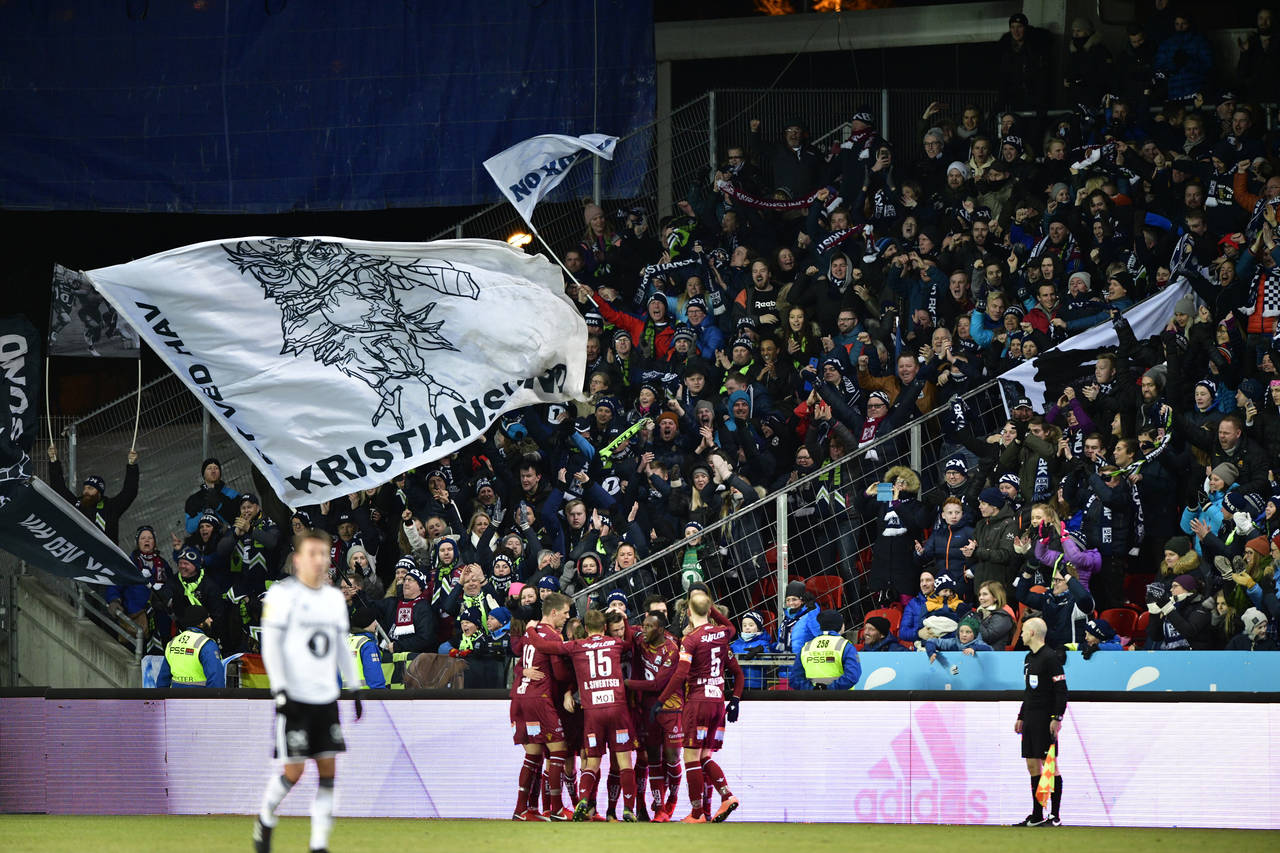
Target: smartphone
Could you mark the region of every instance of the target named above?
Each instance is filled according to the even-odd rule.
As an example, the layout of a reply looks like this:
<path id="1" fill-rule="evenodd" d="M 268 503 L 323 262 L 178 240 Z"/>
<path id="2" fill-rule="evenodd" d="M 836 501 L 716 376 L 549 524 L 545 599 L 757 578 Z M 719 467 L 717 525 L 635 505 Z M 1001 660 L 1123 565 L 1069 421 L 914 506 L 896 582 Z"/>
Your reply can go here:
<path id="1" fill-rule="evenodd" d="M 893 484 L 884 482 L 877 483 L 876 494 L 876 500 L 879 502 L 891 502 L 893 499 Z"/>
<path id="2" fill-rule="evenodd" d="M 819 360 L 815 357 L 809 360 L 809 367 L 816 370 L 818 368 Z"/>

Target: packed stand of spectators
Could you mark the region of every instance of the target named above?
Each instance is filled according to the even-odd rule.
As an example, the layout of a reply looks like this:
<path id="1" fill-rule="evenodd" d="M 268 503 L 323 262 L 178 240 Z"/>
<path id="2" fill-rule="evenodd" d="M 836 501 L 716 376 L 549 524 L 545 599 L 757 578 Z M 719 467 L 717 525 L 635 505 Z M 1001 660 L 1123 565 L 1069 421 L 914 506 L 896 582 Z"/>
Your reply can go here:
<path id="1" fill-rule="evenodd" d="M 839 575 L 846 619 L 868 652 L 920 642 L 929 653 L 1011 648 L 1023 613 L 1043 614 L 1051 643 L 1086 649 L 1273 649 L 1278 617 L 1273 566 L 1280 553 L 1280 337 L 1278 136 L 1265 132 L 1258 99 L 1275 95 L 1275 51 L 1267 12 L 1239 62 L 1239 96 L 1206 88 L 1223 76 L 1189 19 L 1172 13 L 1131 29 L 1126 50 L 1113 58 L 1084 19 L 1072 23 L 1065 87 L 1076 108 L 1070 117 L 1046 119 L 1048 35 L 1017 14 L 997 46 L 1007 103 L 1040 116 L 929 105 L 915 139 L 884 140 L 869 108 L 855 112 L 847 142 L 820 151 L 799 121 L 772 128 L 752 119 L 719 168 L 683 191 L 676 210 L 654 217 L 643 200 L 614 214 L 585 203 L 581 243 L 561 250 L 588 329 L 586 401 L 516 411 L 468 449 L 371 490 L 293 513 L 224 487 L 217 459 L 206 460 L 168 560 L 148 527 L 138 532 L 134 559 L 151 570 L 158 596 L 118 592 L 131 612 L 143 598 L 203 605 L 224 653 L 250 648 L 264 586 L 288 573 L 291 531 L 320 526 L 334 534 L 333 575 L 385 651 L 464 655 L 497 686 L 515 633 L 553 590 L 628 617 L 676 602 L 693 583 L 705 583 L 743 623 L 742 654 L 797 650 L 817 632 L 818 602 L 802 580 L 787 585 L 783 612 L 768 614 L 770 526 L 750 512 L 707 527 L 853 453 L 789 493 L 793 576 Z M 1007 423 L 983 423 L 963 396 L 1080 332 L 1106 322 L 1117 330 L 1119 347 L 1042 360 L 1047 406 L 1013 398 Z M 1190 283 L 1159 334 L 1140 341 L 1123 315 L 1145 296 Z M 931 439 L 922 470 L 911 470 L 904 440 L 876 441 L 917 419 Z M 677 542 L 669 558 L 633 568 Z"/>

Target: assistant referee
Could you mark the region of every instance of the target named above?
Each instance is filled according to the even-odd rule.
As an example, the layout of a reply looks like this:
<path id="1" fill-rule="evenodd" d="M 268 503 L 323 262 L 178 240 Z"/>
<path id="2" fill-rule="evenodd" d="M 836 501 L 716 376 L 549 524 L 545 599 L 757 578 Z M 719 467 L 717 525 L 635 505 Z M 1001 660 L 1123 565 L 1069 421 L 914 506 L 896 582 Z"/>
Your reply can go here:
<path id="1" fill-rule="evenodd" d="M 1051 812 L 1047 817 L 1035 796 L 1040 780 L 1043 762 L 1050 747 L 1056 743 L 1067 701 L 1067 691 L 1062 651 L 1046 645 L 1047 625 L 1043 619 L 1031 618 L 1022 623 L 1021 638 L 1028 649 L 1024 664 L 1025 694 L 1015 727 L 1022 739 L 1022 754 L 1029 772 L 1033 802 L 1032 813 L 1014 825 L 1021 826 L 1060 826 L 1059 812 L 1062 790 L 1062 776 L 1056 773 L 1051 800 Z"/>

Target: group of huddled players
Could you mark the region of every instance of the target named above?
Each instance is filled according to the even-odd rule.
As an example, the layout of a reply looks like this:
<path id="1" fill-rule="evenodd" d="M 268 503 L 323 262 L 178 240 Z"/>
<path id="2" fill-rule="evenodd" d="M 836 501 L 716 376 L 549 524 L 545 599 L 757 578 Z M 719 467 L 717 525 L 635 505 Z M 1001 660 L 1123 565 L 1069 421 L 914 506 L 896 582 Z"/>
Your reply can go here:
<path id="1" fill-rule="evenodd" d="M 742 671 L 729 647 L 737 631 L 704 590 L 694 587 L 685 603 L 683 639 L 674 637 L 661 610 L 650 610 L 640 626 L 630 625 L 622 614 L 591 610 L 564 636 L 573 602 L 566 596 L 554 592 L 541 601 L 541 619 L 530 622 L 523 636 L 511 640 L 515 663 L 510 712 L 514 742 L 525 750 L 513 821 L 603 821 L 613 818 L 619 793 L 623 801 L 621 821 L 670 822 L 676 808 L 683 765 L 692 810 L 681 823 L 721 822 L 739 806 L 712 754 L 723 746 L 725 723 L 736 721 L 744 682 Z M 596 809 L 602 757 L 610 755 L 607 818 Z M 646 811 L 643 792 L 647 779 L 653 795 L 652 806 Z M 575 804 L 571 810 L 562 800 L 565 786 Z M 720 796 L 719 806 L 713 810 L 713 792 Z"/>

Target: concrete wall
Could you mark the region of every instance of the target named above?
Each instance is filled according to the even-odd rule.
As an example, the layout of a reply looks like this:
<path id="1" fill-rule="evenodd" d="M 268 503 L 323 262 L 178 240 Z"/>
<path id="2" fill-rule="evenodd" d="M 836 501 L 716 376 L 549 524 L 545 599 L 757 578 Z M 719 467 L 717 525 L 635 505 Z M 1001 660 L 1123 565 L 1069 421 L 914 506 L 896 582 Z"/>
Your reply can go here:
<path id="1" fill-rule="evenodd" d="M 45 686 L 63 688 L 120 688 L 140 686 L 140 668 L 129 651 L 115 642 L 98 626 L 86 619 L 77 618 L 73 606 L 43 590 L 32 577 L 20 578 L 17 602 L 18 686 Z"/>

